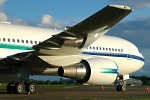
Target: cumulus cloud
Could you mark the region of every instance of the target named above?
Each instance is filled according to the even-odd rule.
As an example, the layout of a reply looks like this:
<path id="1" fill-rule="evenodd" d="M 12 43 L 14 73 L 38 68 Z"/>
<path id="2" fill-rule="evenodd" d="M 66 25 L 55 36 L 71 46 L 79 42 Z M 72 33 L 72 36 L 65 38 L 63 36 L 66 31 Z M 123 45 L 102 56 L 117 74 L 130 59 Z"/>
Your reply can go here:
<path id="1" fill-rule="evenodd" d="M 8 18 L 3 11 L 3 3 L 7 0 L 0 0 L 0 21 L 7 21 L 8 19 Z"/>
<path id="2" fill-rule="evenodd" d="M 6 13 L 0 13 L 0 21 L 7 21 L 8 19 L 8 17 L 4 14 Z"/>
<path id="3" fill-rule="evenodd" d="M 10 18 L 5 14 L 3 10 L 3 6 L 4 2 L 8 1 L 6 0 L 0 0 L 0 22 L 11 22 L 12 24 L 16 24 L 27 25 L 27 23 L 21 19 L 19 18 Z"/>
<path id="4" fill-rule="evenodd" d="M 7 0 L 0 0 L 0 12 L 3 12 L 3 3 Z"/>
<path id="5" fill-rule="evenodd" d="M 61 23 L 57 21 L 53 21 L 54 18 L 50 15 L 47 14 L 42 16 L 39 20 L 39 21 L 33 23 L 32 21 L 28 22 L 23 20 L 20 18 L 10 18 L 5 14 L 3 10 L 3 6 L 4 2 L 8 1 L 6 0 L 0 0 L 0 22 L 11 22 L 12 24 L 23 25 L 29 25 L 41 27 L 52 28 L 64 28 L 65 26 Z"/>
<path id="6" fill-rule="evenodd" d="M 53 17 L 49 15 L 43 15 L 43 17 L 41 19 L 41 24 L 46 25 L 50 25 L 52 23 Z"/>
<path id="7" fill-rule="evenodd" d="M 53 17 L 51 15 L 45 14 L 47 15 L 43 15 L 41 19 L 40 20 L 40 21 L 37 26 L 44 27 L 58 28 L 64 28 L 64 25 L 59 22 L 55 22 L 53 21 Z"/>
<path id="8" fill-rule="evenodd" d="M 27 25 L 29 24 L 25 21 L 19 18 L 11 18 L 9 19 L 12 24 L 23 25 Z"/>
<path id="9" fill-rule="evenodd" d="M 125 5 L 130 7 L 134 9 L 139 9 L 150 8 L 150 0 L 108 0 L 114 4 L 116 4 Z"/>

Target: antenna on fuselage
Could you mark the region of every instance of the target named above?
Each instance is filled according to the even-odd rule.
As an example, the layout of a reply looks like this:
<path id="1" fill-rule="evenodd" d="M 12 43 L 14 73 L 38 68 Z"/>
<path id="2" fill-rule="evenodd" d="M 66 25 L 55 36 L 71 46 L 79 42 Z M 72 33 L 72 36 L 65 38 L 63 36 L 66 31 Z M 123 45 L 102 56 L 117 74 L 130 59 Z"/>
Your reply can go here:
<path id="1" fill-rule="evenodd" d="M 1 21 L 2 24 L 11 24 L 11 22 L 9 22 Z"/>

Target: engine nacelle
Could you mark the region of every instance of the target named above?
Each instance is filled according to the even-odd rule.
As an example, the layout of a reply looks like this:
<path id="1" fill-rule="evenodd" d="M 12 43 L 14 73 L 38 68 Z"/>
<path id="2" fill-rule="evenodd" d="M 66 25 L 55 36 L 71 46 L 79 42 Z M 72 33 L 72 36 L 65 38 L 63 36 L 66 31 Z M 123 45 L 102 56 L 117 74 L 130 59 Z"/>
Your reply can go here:
<path id="1" fill-rule="evenodd" d="M 81 83 L 84 83 L 94 85 L 107 85 L 111 84 L 116 80 L 118 73 L 118 68 L 117 64 L 113 61 L 108 59 L 98 58 L 90 58 L 92 59 L 83 60 L 79 63 L 69 66 L 64 67 L 60 67 L 58 70 L 58 75 L 60 76 L 74 79 Z"/>

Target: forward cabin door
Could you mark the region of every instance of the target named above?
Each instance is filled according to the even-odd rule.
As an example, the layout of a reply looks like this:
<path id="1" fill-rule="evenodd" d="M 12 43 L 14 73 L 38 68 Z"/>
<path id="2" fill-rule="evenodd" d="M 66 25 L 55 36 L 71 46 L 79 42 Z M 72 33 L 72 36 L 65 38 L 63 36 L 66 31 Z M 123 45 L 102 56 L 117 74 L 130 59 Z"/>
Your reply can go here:
<path id="1" fill-rule="evenodd" d="M 127 45 L 126 46 L 127 58 L 128 60 L 132 60 L 132 53 L 131 46 Z"/>

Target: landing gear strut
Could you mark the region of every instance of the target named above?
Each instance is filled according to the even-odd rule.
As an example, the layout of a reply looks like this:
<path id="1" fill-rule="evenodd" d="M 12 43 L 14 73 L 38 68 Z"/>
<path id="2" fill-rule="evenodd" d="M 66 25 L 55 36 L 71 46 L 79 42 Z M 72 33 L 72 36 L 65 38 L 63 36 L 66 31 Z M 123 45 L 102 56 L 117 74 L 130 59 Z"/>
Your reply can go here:
<path id="1" fill-rule="evenodd" d="M 118 79 L 119 83 L 116 87 L 116 90 L 119 91 L 126 91 L 126 81 L 122 80 L 124 79 L 122 77 L 119 81 Z"/>
<path id="2" fill-rule="evenodd" d="M 28 92 L 32 93 L 32 94 L 36 92 L 37 88 L 36 89 L 36 84 L 34 83 L 24 83 L 26 84 L 22 83 L 16 82 L 12 82 L 8 84 L 7 87 L 7 91 L 9 94 L 16 93 L 14 94 L 19 94 L 28 93 Z"/>
<path id="3" fill-rule="evenodd" d="M 116 86 L 116 90 L 119 91 L 126 91 L 126 82 L 124 81 L 122 82 L 118 85 Z"/>

